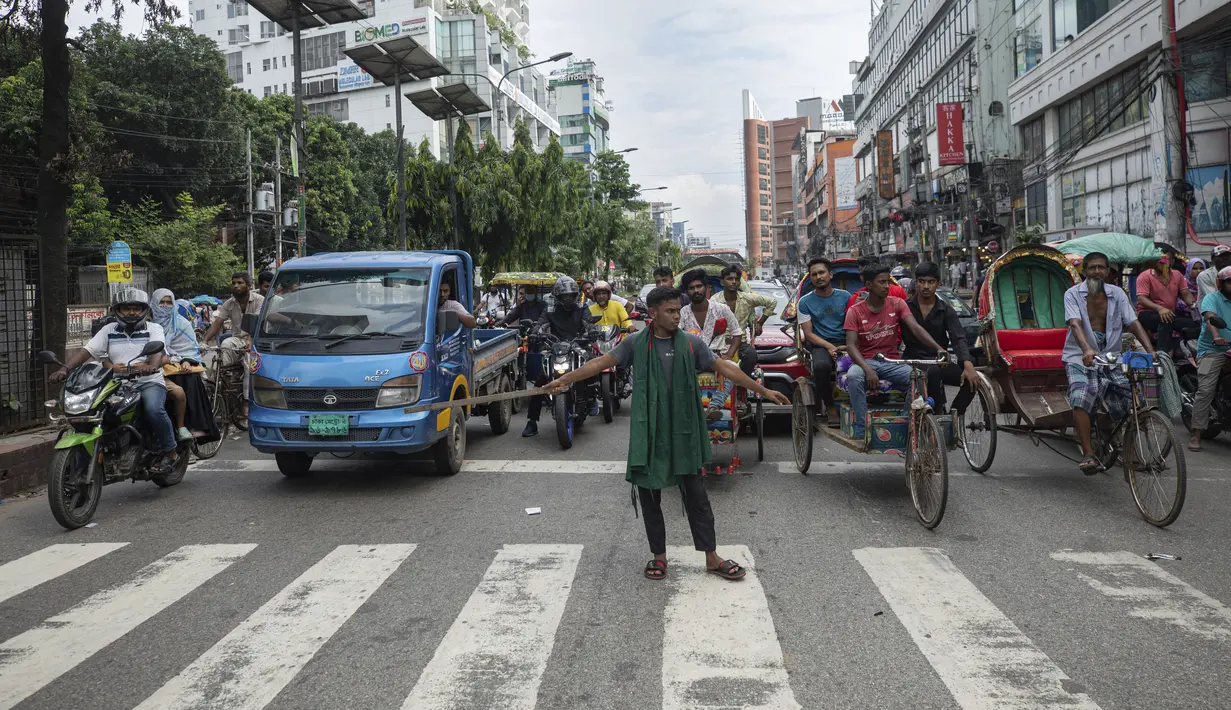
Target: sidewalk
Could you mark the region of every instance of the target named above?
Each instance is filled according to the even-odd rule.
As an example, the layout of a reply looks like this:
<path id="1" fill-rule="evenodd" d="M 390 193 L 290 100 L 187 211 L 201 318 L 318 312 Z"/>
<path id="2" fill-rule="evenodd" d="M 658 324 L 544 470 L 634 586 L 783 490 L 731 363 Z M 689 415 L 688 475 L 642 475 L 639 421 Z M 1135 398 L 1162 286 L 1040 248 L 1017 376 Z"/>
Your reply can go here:
<path id="1" fill-rule="evenodd" d="M 54 451 L 54 444 L 58 437 L 58 430 L 53 428 L 44 428 L 0 437 L 0 499 L 9 497 L 16 493 L 42 485 L 45 481 L 46 468 Z"/>

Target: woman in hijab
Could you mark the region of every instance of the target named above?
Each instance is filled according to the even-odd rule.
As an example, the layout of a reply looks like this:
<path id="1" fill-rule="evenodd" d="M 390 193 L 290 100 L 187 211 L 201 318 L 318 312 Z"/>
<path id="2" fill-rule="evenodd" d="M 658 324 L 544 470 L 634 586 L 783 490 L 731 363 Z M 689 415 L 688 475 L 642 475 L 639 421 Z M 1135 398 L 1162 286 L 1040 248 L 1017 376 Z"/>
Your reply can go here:
<path id="1" fill-rule="evenodd" d="M 1188 288 L 1191 293 L 1195 294 L 1200 293 L 1196 283 L 1197 278 L 1207 265 L 1204 259 L 1200 258 L 1191 258 L 1185 270 L 1185 276 Z M 1176 313 L 1183 315 L 1195 316 L 1181 299 L 1177 304 Z"/>
<path id="2" fill-rule="evenodd" d="M 196 439 L 199 444 L 216 441 L 221 437 L 213 419 L 211 401 L 199 374 L 205 370 L 200 365 L 201 355 L 193 324 L 177 312 L 177 304 L 173 293 L 168 289 L 158 289 L 153 293 L 152 320 L 163 328 L 167 347 L 166 354 L 171 360 L 164 367 L 164 374 L 177 425 L 177 438 L 184 440 Z"/>

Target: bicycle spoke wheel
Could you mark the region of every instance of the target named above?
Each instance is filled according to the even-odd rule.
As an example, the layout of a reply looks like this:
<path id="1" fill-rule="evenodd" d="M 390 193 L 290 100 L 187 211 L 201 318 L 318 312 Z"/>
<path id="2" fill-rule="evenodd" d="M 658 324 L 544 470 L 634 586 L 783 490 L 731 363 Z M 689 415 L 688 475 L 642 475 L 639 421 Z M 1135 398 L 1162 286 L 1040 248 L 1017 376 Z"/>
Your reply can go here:
<path id="1" fill-rule="evenodd" d="M 912 499 L 920 522 L 928 529 L 936 528 L 943 518 L 947 501 L 948 481 L 948 466 L 945 442 L 935 417 L 930 414 L 917 415 L 914 440 L 907 443 L 914 454 L 908 457 L 907 477 Z"/>
<path id="2" fill-rule="evenodd" d="M 960 437 L 966 459 L 972 470 L 982 474 L 990 467 L 995 455 L 997 439 L 996 419 L 990 406 L 985 392 L 980 389 L 961 417 L 956 418 L 955 426 Z"/>
<path id="3" fill-rule="evenodd" d="M 217 441 L 201 444 L 193 443 L 193 451 L 199 459 L 209 459 L 217 455 L 228 434 L 229 428 L 229 421 L 225 398 L 220 396 L 214 399 L 213 414 L 214 423 L 219 432 L 220 437 Z"/>
<path id="4" fill-rule="evenodd" d="M 1184 504 L 1186 492 L 1186 467 L 1182 444 L 1175 436 L 1173 428 L 1167 417 L 1155 410 L 1140 413 L 1135 426 L 1130 422 L 1125 437 L 1123 460 L 1136 504 L 1144 518 L 1153 525 L 1164 528 L 1178 518 Z"/>
<path id="5" fill-rule="evenodd" d="M 811 412 L 805 403 L 802 389 L 797 386 L 794 391 L 792 399 L 792 440 L 796 467 L 802 474 L 807 474 L 812 459 L 814 431 Z"/>

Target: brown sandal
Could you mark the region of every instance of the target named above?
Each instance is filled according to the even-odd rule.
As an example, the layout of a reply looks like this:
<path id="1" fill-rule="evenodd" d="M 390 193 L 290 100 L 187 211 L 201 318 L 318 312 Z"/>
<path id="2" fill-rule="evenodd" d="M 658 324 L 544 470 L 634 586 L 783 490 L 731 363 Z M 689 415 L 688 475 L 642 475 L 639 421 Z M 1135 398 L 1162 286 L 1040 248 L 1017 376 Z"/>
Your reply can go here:
<path id="1" fill-rule="evenodd" d="M 646 566 L 644 573 L 647 578 L 653 580 L 661 580 L 665 578 L 667 570 L 667 563 L 653 558 Z"/>
<path id="2" fill-rule="evenodd" d="M 731 560 L 725 560 L 716 568 L 707 568 L 707 572 L 713 573 L 729 580 L 738 580 L 744 578 L 746 574 L 746 570 L 737 563 Z"/>

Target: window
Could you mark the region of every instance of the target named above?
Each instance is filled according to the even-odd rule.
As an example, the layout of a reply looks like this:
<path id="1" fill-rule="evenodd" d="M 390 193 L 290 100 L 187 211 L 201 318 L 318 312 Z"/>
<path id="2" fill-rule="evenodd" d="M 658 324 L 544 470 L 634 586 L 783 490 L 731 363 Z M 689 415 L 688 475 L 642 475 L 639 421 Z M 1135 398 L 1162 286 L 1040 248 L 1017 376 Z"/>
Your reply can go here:
<path id="1" fill-rule="evenodd" d="M 265 86 L 263 89 L 263 96 L 267 97 L 271 95 L 272 93 L 273 87 L 269 86 Z"/>
<path id="2" fill-rule="evenodd" d="M 369 18 L 375 16 L 375 4 L 374 0 L 358 0 L 356 3 L 360 8 L 365 16 Z"/>
<path id="3" fill-rule="evenodd" d="M 334 66 L 345 57 L 343 50 L 345 46 L 345 31 L 301 39 L 301 45 L 303 71 L 311 71 Z"/>
<path id="4" fill-rule="evenodd" d="M 1066 228 L 1083 225 L 1086 221 L 1086 206 L 1085 199 L 1086 187 L 1085 180 L 1086 174 L 1084 169 L 1061 176 L 1062 215 L 1062 227 Z"/>
<path id="5" fill-rule="evenodd" d="M 758 173 L 761 175 L 770 175 L 769 167 L 768 163 L 758 163 Z"/>
<path id="6" fill-rule="evenodd" d="M 1190 101 L 1206 101 L 1226 97 L 1228 93 L 1228 58 L 1224 48 L 1218 47 L 1205 51 L 1187 53 L 1182 60 L 1186 98 Z"/>
<path id="7" fill-rule="evenodd" d="M 762 224 L 761 227 L 761 233 L 760 235 L 762 239 L 767 239 L 770 235 L 770 226 Z"/>
<path id="8" fill-rule="evenodd" d="M 768 191 L 770 188 L 769 180 L 765 178 L 759 178 L 759 189 L 763 191 Z"/>
<path id="9" fill-rule="evenodd" d="M 454 21 L 442 22 L 438 39 L 438 53 L 442 59 L 454 57 L 471 56 L 475 55 L 474 26 L 474 20 L 460 20 Z"/>
<path id="10" fill-rule="evenodd" d="M 1124 0 L 1052 0 L 1053 12 L 1053 49 L 1060 49 L 1121 3 Z"/>
<path id="11" fill-rule="evenodd" d="M 1034 20 L 1023 27 L 1019 27 L 1015 40 L 1016 72 L 1019 77 L 1036 67 L 1042 58 L 1042 18 L 1036 16 Z M 1025 12 L 1029 12 L 1033 5 L 1027 5 Z M 1020 8 L 1019 13 L 1024 12 Z"/>
<path id="12" fill-rule="evenodd" d="M 758 147 L 758 160 L 769 160 L 768 148 L 763 147 Z"/>
<path id="13" fill-rule="evenodd" d="M 1149 117 L 1148 100 L 1152 78 L 1146 75 L 1144 65 L 1139 65 L 1106 80 L 1057 107 L 1059 135 L 1058 142 L 1062 150 L 1079 148 L 1111 131 L 1133 125 Z"/>
<path id="14" fill-rule="evenodd" d="M 286 55 L 282 55 L 282 68 L 285 69 L 287 68 L 287 59 Z"/>
<path id="15" fill-rule="evenodd" d="M 385 107 L 390 107 L 391 105 L 391 95 L 387 93 L 385 96 Z"/>
<path id="16" fill-rule="evenodd" d="M 1041 117 L 1021 126 L 1022 135 L 1023 157 L 1027 164 L 1035 162 L 1044 157 L 1046 150 L 1044 131 L 1044 119 Z"/>
<path id="17" fill-rule="evenodd" d="M 1030 225 L 1038 224 L 1047 229 L 1047 199 L 1046 180 L 1029 185 L 1026 189 L 1027 207 L 1026 223 Z"/>
<path id="18" fill-rule="evenodd" d="M 262 39 L 274 38 L 276 35 L 276 24 L 271 21 L 260 21 L 260 35 Z"/>
<path id="19" fill-rule="evenodd" d="M 248 15 L 248 6 L 246 0 L 238 0 L 236 1 L 229 1 L 227 4 L 227 17 L 232 18 L 246 16 Z"/>
<path id="20" fill-rule="evenodd" d="M 349 120 L 349 110 L 348 99 L 341 99 L 305 104 L 309 115 L 324 115 L 329 117 L 336 121 L 345 121 Z"/>
<path id="21" fill-rule="evenodd" d="M 287 95 L 287 83 L 283 83 L 281 93 L 285 95 L 286 93 Z"/>
<path id="22" fill-rule="evenodd" d="M 203 9 L 195 11 L 195 17 L 196 21 L 203 21 L 205 17 L 205 12 Z"/>
<path id="23" fill-rule="evenodd" d="M 236 28 L 228 30 L 228 44 L 235 44 L 249 41 L 249 25 L 241 25 Z"/>
<path id="24" fill-rule="evenodd" d="M 759 212 L 759 217 L 761 222 L 766 222 L 770 220 L 770 214 L 768 209 L 761 209 Z"/>
<path id="25" fill-rule="evenodd" d="M 768 206 L 770 203 L 770 196 L 766 193 L 761 193 L 759 196 L 759 202 L 761 206 Z"/>
<path id="26" fill-rule="evenodd" d="M 246 62 L 245 65 L 246 69 L 246 73 L 247 75 L 251 75 L 252 71 L 252 67 L 250 62 Z"/>
<path id="27" fill-rule="evenodd" d="M 758 124 L 757 127 L 757 140 L 760 145 L 768 145 L 768 127 L 764 125 Z"/>
<path id="28" fill-rule="evenodd" d="M 242 52 L 233 52 L 226 55 L 226 66 L 228 75 L 234 83 L 239 83 L 243 81 L 243 65 Z"/>
<path id="29" fill-rule="evenodd" d="M 268 58 L 262 60 L 263 71 L 269 71 L 271 68 L 271 60 Z"/>

